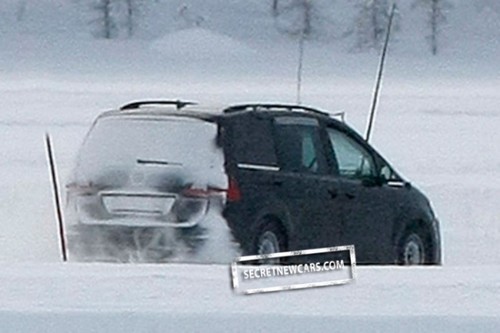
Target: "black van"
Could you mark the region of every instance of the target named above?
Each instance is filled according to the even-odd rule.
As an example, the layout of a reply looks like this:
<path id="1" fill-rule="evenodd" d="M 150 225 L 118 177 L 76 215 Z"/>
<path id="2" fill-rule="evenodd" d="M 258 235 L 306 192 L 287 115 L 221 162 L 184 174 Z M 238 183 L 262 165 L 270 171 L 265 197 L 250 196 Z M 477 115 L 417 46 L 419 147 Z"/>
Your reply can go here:
<path id="1" fill-rule="evenodd" d="M 70 227 L 69 244 L 74 256 L 80 258 L 113 257 L 119 260 L 156 261 L 182 259 L 194 254 L 206 261 L 229 262 L 237 253 L 258 254 L 355 244 L 357 262 L 364 264 L 441 264 L 439 225 L 427 198 L 401 176 L 362 138 L 342 121 L 316 109 L 295 105 L 271 104 L 252 104 L 213 109 L 178 101 L 146 101 L 131 103 L 117 110 L 104 113 L 96 119 L 79 152 L 75 172 L 67 186 Z"/>

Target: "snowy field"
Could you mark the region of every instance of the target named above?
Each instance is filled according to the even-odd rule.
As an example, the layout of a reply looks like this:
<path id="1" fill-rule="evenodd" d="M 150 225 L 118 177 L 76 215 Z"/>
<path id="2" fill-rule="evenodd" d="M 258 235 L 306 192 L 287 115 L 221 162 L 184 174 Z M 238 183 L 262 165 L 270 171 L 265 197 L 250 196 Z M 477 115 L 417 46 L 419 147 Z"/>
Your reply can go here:
<path id="1" fill-rule="evenodd" d="M 5 265 L 0 275 L 2 283 L 0 321 L 3 332 L 178 332 L 224 331 L 259 332 L 267 330 L 282 332 L 365 332 L 497 332 L 499 327 L 498 310 L 498 268 L 485 266 L 480 269 L 470 267 L 422 268 L 418 269 L 367 267 L 360 268 L 357 283 L 343 286 L 264 295 L 244 296 L 234 295 L 229 287 L 227 266 L 167 265 L 89 265 L 27 264 L 23 265 Z"/>
<path id="2" fill-rule="evenodd" d="M 67 28 L 81 21 L 68 19 L 55 26 L 56 11 L 76 7 L 68 1 L 45 0 L 25 13 L 34 16 L 16 28 L 9 14 L 17 2 L 10 0 L 2 5 L 0 32 L 0 151 L 0 332 L 23 332 L 230 331 L 354 331 L 415 332 L 498 332 L 500 325 L 500 170 L 500 15 L 489 9 L 480 10 L 465 1 L 455 1 L 455 14 L 449 17 L 443 53 L 432 58 L 416 28 L 402 26 L 389 55 L 372 143 L 400 172 L 428 195 L 442 224 L 444 266 L 431 268 L 362 267 L 354 285 L 245 297 L 231 293 L 228 265 L 130 265 L 61 263 L 43 139 L 44 132 L 52 134 L 60 178 L 64 181 L 71 169 L 75 154 L 90 124 L 99 113 L 137 99 L 180 98 L 213 104 L 252 102 L 295 102 L 296 43 L 268 30 L 273 27 L 263 19 L 256 20 L 259 26 L 253 29 L 250 23 L 235 24 L 244 15 L 234 8 L 248 7 L 254 19 L 266 10 L 260 1 L 240 1 L 226 9 L 219 0 L 210 2 L 229 17 L 208 22 L 206 27 L 184 30 L 148 28 L 157 32 L 133 40 L 102 41 Z M 348 124 L 363 134 L 377 63 L 377 52 L 352 53 L 344 43 L 306 42 L 302 103 L 331 111 L 346 111 Z M 191 1 L 203 14 L 208 11 L 204 1 Z M 470 10 L 476 15 L 464 24 Z"/>

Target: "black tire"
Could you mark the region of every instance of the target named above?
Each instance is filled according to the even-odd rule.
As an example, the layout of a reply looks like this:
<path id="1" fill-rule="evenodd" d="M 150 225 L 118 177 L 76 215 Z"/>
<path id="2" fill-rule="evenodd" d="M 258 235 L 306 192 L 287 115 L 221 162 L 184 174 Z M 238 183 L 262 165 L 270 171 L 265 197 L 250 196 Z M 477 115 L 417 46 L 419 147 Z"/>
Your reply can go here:
<path id="1" fill-rule="evenodd" d="M 430 264 L 430 251 L 431 245 L 426 235 L 421 229 L 411 228 L 405 232 L 402 238 L 398 248 L 399 256 L 398 261 L 400 265 L 421 265 Z"/>
<path id="2" fill-rule="evenodd" d="M 256 237 L 254 253 L 260 255 L 264 255 L 274 253 L 287 251 L 287 241 L 285 233 L 282 228 L 278 223 L 274 222 L 266 222 L 261 229 L 257 237 Z M 281 263 L 280 258 L 269 258 L 260 261 L 260 264 L 277 264 Z"/>

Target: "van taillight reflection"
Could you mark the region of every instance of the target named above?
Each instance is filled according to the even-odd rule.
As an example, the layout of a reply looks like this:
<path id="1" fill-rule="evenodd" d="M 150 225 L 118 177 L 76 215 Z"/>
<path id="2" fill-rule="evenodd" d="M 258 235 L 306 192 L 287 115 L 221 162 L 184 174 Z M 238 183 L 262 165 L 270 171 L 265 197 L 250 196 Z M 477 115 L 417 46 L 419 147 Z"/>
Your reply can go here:
<path id="1" fill-rule="evenodd" d="M 212 196 L 216 196 L 221 194 L 225 192 L 227 200 L 232 202 L 241 200 L 241 193 L 238 185 L 235 179 L 229 176 L 228 183 L 228 188 L 224 189 L 209 187 L 207 189 L 192 187 L 186 188 L 181 191 L 181 195 L 185 197 L 198 198 L 208 198 Z"/>
<path id="2" fill-rule="evenodd" d="M 229 177 L 228 182 L 227 196 L 227 200 L 233 202 L 242 200 L 241 199 L 241 193 L 237 182 L 233 177 Z"/>

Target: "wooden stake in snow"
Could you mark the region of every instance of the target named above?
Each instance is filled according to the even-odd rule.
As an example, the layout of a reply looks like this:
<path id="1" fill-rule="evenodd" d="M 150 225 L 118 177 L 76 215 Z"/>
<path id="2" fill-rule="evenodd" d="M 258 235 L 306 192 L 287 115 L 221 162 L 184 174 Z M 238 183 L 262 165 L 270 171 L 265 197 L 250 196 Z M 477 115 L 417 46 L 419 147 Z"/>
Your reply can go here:
<path id="1" fill-rule="evenodd" d="M 380 61 L 379 64 L 376 82 L 375 88 L 374 90 L 372 102 L 367 129 L 365 138 L 367 142 L 369 141 L 372 129 L 376 107 L 377 105 L 379 94 L 385 59 L 387 49 L 394 15 L 396 6 L 394 2 L 391 7 L 387 30 L 384 43 Z"/>
<path id="2" fill-rule="evenodd" d="M 60 242 L 61 249 L 62 259 L 65 263 L 67 260 L 67 255 L 64 228 L 59 193 L 57 179 L 55 164 L 52 147 L 50 136 L 47 132 L 45 137 L 49 168 L 53 190 L 54 200 L 56 212 Z"/>

